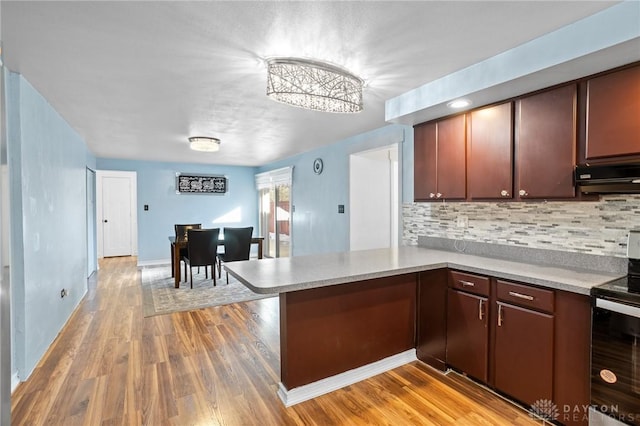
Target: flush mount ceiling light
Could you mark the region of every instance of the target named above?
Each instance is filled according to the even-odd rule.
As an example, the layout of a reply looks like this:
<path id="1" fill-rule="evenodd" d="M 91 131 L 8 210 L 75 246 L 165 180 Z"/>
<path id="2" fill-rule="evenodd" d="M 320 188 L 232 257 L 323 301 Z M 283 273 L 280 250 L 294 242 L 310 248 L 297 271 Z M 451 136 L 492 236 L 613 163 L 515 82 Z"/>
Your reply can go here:
<path id="1" fill-rule="evenodd" d="M 196 151 L 211 152 L 215 152 L 219 150 L 220 140 L 216 138 L 208 137 L 189 137 L 190 147 L 191 149 Z"/>
<path id="2" fill-rule="evenodd" d="M 470 105 L 471 105 L 471 101 L 467 99 L 458 99 L 447 103 L 447 106 L 451 108 L 456 109 L 464 108 Z"/>
<path id="3" fill-rule="evenodd" d="M 363 110 L 362 97 L 363 80 L 351 74 L 347 71 L 337 66 L 316 61 L 296 58 L 272 58 L 267 60 L 267 94 L 271 99 L 294 106 L 319 111 L 339 113 L 355 113 Z"/>

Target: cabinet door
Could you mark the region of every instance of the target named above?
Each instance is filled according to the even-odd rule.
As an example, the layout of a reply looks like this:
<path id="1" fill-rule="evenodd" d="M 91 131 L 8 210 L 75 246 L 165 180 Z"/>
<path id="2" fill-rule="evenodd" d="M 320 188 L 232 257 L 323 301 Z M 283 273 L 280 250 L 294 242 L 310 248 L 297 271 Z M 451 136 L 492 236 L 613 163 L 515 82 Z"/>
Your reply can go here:
<path id="1" fill-rule="evenodd" d="M 487 324 L 488 298 L 482 297 L 455 290 L 449 288 L 447 306 L 447 343 L 446 360 L 449 365 L 464 372 L 473 377 L 486 383 L 488 379 L 488 329 Z"/>
<path id="2" fill-rule="evenodd" d="M 640 155 L 640 66 L 592 78 L 587 82 L 586 159 L 632 155 Z"/>
<path id="3" fill-rule="evenodd" d="M 469 168 L 468 179 L 468 190 L 470 199 L 511 199 L 513 195 L 513 142 L 512 103 L 510 102 L 470 112 L 468 126 L 469 130 L 468 163 Z"/>
<path id="4" fill-rule="evenodd" d="M 499 302 L 497 302 L 498 311 L 495 332 L 495 387 L 499 390 L 530 406 L 538 400 L 552 400 L 553 384 L 553 351 L 554 325 L 553 316 Z"/>
<path id="5" fill-rule="evenodd" d="M 430 123 L 419 125 L 414 127 L 414 200 L 417 201 L 433 199 L 437 191 L 437 127 L 436 123 Z"/>
<path id="6" fill-rule="evenodd" d="M 417 344 L 416 348 L 417 358 L 426 363 L 440 370 L 445 371 L 446 343 L 446 327 L 447 269 L 419 272 L 418 293 Z"/>
<path id="7" fill-rule="evenodd" d="M 465 115 L 460 115 L 437 122 L 437 193 L 442 195 L 438 198 L 453 199 L 466 199 L 466 142 Z"/>
<path id="8" fill-rule="evenodd" d="M 516 166 L 517 172 L 516 189 L 520 198 L 568 198 L 576 196 L 573 178 L 576 155 L 576 85 L 570 85 L 521 99 L 516 103 L 516 149 L 517 157 Z"/>

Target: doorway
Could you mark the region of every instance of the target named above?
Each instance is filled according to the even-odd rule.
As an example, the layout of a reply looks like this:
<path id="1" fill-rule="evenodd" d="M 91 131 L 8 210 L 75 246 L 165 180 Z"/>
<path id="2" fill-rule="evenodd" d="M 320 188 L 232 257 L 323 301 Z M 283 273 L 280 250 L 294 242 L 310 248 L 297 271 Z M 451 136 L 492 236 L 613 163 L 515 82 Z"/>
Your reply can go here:
<path id="1" fill-rule="evenodd" d="M 98 239 L 97 243 L 98 257 L 132 256 L 137 254 L 137 216 L 136 212 L 137 198 L 137 177 L 136 172 L 122 171 L 100 171 L 96 172 L 97 184 L 97 198 L 96 202 Z"/>
<path id="2" fill-rule="evenodd" d="M 291 233 L 291 198 L 292 168 L 288 167 L 256 175 L 256 183 L 259 194 L 259 225 L 260 233 L 264 238 L 264 257 L 288 257 L 292 256 Z"/>
<path id="3" fill-rule="evenodd" d="M 96 237 L 97 233 L 96 214 L 96 172 L 88 168 L 86 170 L 86 215 L 87 227 L 87 277 L 90 277 L 97 269 L 97 254 Z"/>
<path id="4" fill-rule="evenodd" d="M 399 202 L 400 186 L 398 155 L 398 143 L 384 147 L 365 151 L 350 155 L 349 163 L 350 233 L 350 250 L 359 250 L 381 248 L 397 247 L 399 243 L 399 226 L 400 206 Z"/>

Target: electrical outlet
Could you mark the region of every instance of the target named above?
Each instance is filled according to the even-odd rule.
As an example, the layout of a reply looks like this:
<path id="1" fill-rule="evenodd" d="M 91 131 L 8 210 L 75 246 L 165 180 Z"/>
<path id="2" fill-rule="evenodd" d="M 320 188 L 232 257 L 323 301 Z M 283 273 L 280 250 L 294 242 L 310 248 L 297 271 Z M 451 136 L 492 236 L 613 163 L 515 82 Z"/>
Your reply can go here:
<path id="1" fill-rule="evenodd" d="M 459 216 L 457 217 L 456 226 L 459 228 L 467 228 L 468 226 L 468 217 L 466 216 Z"/>

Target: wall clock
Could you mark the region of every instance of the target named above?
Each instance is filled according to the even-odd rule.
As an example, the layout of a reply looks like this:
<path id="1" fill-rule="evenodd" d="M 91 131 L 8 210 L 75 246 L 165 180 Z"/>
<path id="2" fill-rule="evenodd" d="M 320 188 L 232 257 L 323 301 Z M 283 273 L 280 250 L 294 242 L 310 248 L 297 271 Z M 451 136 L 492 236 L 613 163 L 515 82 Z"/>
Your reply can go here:
<path id="1" fill-rule="evenodd" d="M 318 158 L 316 159 L 315 159 L 313 163 L 313 167 L 314 173 L 319 174 L 321 174 L 323 170 L 323 163 L 322 159 Z"/>

